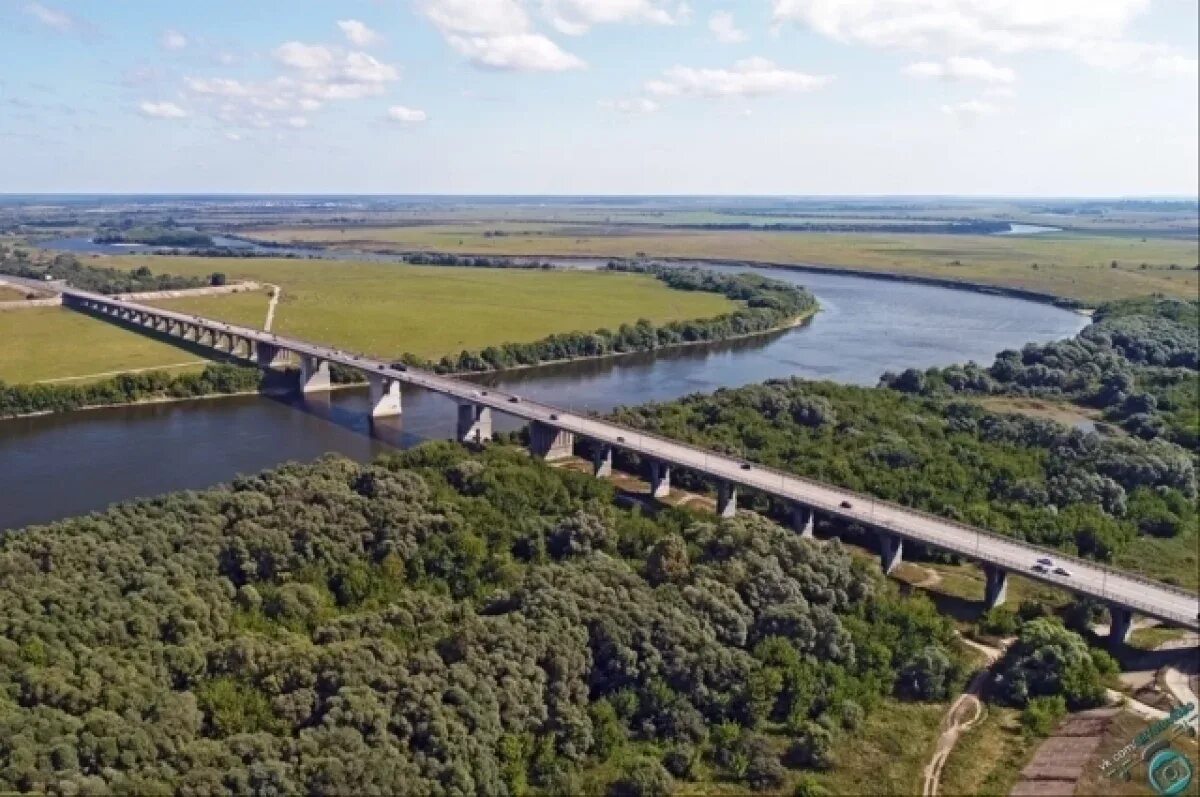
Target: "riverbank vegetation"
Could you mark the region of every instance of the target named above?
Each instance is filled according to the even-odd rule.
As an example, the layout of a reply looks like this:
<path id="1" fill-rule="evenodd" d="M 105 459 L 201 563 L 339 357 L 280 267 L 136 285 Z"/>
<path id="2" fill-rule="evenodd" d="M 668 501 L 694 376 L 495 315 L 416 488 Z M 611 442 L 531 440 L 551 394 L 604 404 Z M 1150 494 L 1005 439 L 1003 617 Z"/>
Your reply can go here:
<path id="1" fill-rule="evenodd" d="M 0 418 L 41 413 L 67 412 L 84 408 L 118 405 L 160 400 L 196 398 L 210 395 L 233 394 L 257 391 L 265 385 L 265 375 L 260 369 L 227 364 L 214 363 L 204 366 L 203 371 L 174 374 L 161 370 L 120 374 L 79 385 L 61 383 L 7 385 L 0 379 Z"/>
<path id="2" fill-rule="evenodd" d="M 1000 353 L 988 369 L 975 364 L 884 375 L 881 384 L 894 389 L 928 396 L 956 394 L 963 395 L 1033 397 L 1071 401 L 1101 411 L 1104 419 L 1133 435 L 1148 440 L 1162 437 L 1192 451 L 1200 450 L 1200 343 L 1197 336 L 1200 320 L 1197 301 L 1144 298 L 1106 303 L 1096 311 L 1093 322 L 1072 339 L 1025 346 L 1021 351 L 1009 350 Z"/>
<path id="3" fill-rule="evenodd" d="M 817 301 L 808 289 L 749 273 L 732 275 L 695 268 L 685 269 L 657 265 L 611 261 L 607 266 L 608 271 L 651 275 L 674 290 L 720 294 L 742 305 L 738 310 L 715 317 L 671 322 L 657 326 L 647 319 L 640 319 L 634 324 L 623 324 L 615 331 L 606 328 L 555 335 L 526 344 L 514 343 L 488 347 L 479 352 L 462 351 L 457 357 L 447 356 L 436 362 L 427 361 L 408 353 L 401 358 L 407 364 L 447 373 L 496 371 L 548 362 L 648 351 L 692 343 L 715 342 L 776 330 L 810 316 L 817 311 Z"/>
<path id="4" fill-rule="evenodd" d="M 477 454 L 438 442 L 362 466 L 335 457 L 238 479 L 230 488 L 170 495 L 0 538 L 0 790 L 336 793 L 662 793 L 674 787 L 789 791 L 809 773 L 842 768 L 841 745 L 896 701 L 942 700 L 961 686 L 964 665 L 955 652 L 951 625 L 923 599 L 902 597 L 871 565 L 856 564 L 837 542 L 816 543 L 751 515 L 719 521 L 671 509 L 652 516 L 614 506 L 611 486 L 582 474 L 552 469 L 502 445 Z"/>
<path id="5" fill-rule="evenodd" d="M 887 272 L 1034 291 L 1094 305 L 1107 300 L 1158 293 L 1192 299 L 1200 288 L 1200 248 L 1194 235 L 1170 237 L 1064 232 L 1029 235 L 958 235 L 737 230 L 710 231 L 601 224 L 513 224 L 505 235 L 495 235 L 479 224 L 434 224 L 396 226 L 274 227 L 243 231 L 250 238 L 355 249 L 499 256 L 673 257 L 822 265 L 872 272 Z"/>
<path id="6" fill-rule="evenodd" d="M 1196 481 L 1189 452 L 1167 441 L 1100 437 L 1042 419 L 988 413 L 974 402 L 908 395 L 898 392 L 792 379 L 686 397 L 674 402 L 619 409 L 612 416 L 620 422 L 986 528 L 1021 539 L 1105 561 L 1118 561 L 1134 570 L 1191 587 L 1196 587 Z M 746 502 L 763 510 L 770 508 L 764 496 L 748 496 Z M 1135 557 L 1132 553 L 1163 547 L 1162 556 Z M 679 482 L 701 484 L 680 473 Z"/>

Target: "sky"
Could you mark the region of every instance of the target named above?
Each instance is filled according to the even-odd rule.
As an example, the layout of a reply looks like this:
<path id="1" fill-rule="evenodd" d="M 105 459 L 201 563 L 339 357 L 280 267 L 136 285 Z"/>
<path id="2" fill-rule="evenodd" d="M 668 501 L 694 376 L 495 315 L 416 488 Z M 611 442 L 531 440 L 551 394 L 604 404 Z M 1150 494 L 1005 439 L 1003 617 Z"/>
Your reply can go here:
<path id="1" fill-rule="evenodd" d="M 1196 195 L 1198 178 L 1197 0 L 224 0 L 0 0 L 0 193 L 53 192 L 898 195 L 1121 196 Z"/>

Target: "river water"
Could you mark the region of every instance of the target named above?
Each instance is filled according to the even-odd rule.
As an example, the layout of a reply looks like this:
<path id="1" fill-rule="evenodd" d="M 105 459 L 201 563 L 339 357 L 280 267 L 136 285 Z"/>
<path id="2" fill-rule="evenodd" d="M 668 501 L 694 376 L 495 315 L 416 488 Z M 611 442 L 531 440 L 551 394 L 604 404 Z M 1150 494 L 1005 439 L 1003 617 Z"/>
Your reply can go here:
<path id="1" fill-rule="evenodd" d="M 101 509 L 115 501 L 183 489 L 199 489 L 290 460 L 308 460 L 332 451 L 363 461 L 388 448 L 453 436 L 456 410 L 449 400 L 406 386 L 401 417 L 371 426 L 362 390 L 345 390 L 305 402 L 254 396 L 103 409 L 56 416 L 0 421 L 0 529 L 20 527 Z M 792 376 L 874 385 L 883 371 L 975 361 L 988 364 L 999 350 L 1071 336 L 1088 323 L 1084 316 L 1045 304 L 975 292 L 855 276 L 713 266 L 733 271 L 751 270 L 810 287 L 823 310 L 806 326 L 750 339 L 482 376 L 480 380 L 539 400 L 579 410 L 597 411 Z M 498 416 L 497 429 L 515 428 Z"/>

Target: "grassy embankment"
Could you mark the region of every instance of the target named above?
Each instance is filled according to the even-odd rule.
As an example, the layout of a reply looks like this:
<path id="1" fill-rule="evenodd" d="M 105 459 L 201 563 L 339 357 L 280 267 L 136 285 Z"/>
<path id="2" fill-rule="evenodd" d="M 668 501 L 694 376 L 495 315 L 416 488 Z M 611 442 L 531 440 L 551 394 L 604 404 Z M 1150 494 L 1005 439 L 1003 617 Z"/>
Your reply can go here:
<path id="1" fill-rule="evenodd" d="M 20 301 L 25 299 L 28 292 L 20 290 L 4 285 L 0 285 L 0 302 L 15 301 Z"/>
<path id="2" fill-rule="evenodd" d="M 219 263 L 231 279 L 249 278 L 281 285 L 284 292 L 272 327 L 275 331 L 381 356 L 397 356 L 406 351 L 433 358 L 499 343 L 530 341 L 555 333 L 611 327 L 645 318 L 658 322 L 713 317 L 729 311 L 737 305 L 716 294 L 672 290 L 652 277 L 627 274 L 528 271 L 430 267 L 398 267 L 392 264 L 230 258 Z M 147 368 L 202 360 L 174 346 L 67 310 L 51 308 L 0 314 L 0 339 L 19 343 L 0 348 L 0 380 L 18 383 Z M 268 299 L 266 291 L 157 301 L 159 305 L 258 328 L 264 323 Z M 213 271 L 213 259 L 154 257 L 108 258 L 103 265 L 149 266 L 156 272 L 202 276 Z"/>
<path id="3" fill-rule="evenodd" d="M 1156 293 L 1188 297 L 1196 296 L 1198 251 L 1196 240 L 1074 233 L 1059 233 L 1028 236 L 825 233 L 689 230 L 580 225 L 478 224 L 389 227 L 353 227 L 265 228 L 248 234 L 265 240 L 319 243 L 337 246 L 506 255 L 543 255 L 689 257 L 819 264 L 870 271 L 891 272 L 1038 291 L 1089 302 Z M 505 235 L 487 235 L 498 227 Z"/>

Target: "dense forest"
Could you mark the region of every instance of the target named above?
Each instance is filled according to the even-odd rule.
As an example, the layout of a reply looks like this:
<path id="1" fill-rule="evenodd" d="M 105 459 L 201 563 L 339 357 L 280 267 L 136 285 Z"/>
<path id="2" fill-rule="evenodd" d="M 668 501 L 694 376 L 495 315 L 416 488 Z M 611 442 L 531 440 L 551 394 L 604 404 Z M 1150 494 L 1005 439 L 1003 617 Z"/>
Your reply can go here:
<path id="1" fill-rule="evenodd" d="M 192 230 L 160 229 L 139 229 L 119 232 L 100 232 L 91 239 L 98 244 L 109 244 L 132 243 L 153 246 L 182 247 L 213 247 L 213 238 L 207 234 Z"/>
<path id="2" fill-rule="evenodd" d="M 1097 309 L 1092 323 L 1072 339 L 1043 344 L 1028 344 L 1021 350 L 1003 350 L 988 369 L 973 363 L 922 372 L 912 368 L 899 374 L 885 374 L 881 384 L 898 390 L 930 396 L 956 394 L 975 395 L 1018 395 L 1067 400 L 1103 410 L 1105 418 L 1135 436 L 1146 439 L 1162 437 L 1194 451 L 1200 448 L 1200 318 L 1197 301 L 1147 298 L 1110 302 Z"/>
<path id="3" fill-rule="evenodd" d="M 688 343 L 721 341 L 775 329 L 816 312 L 816 298 L 805 288 L 749 273 L 727 274 L 696 268 L 681 268 L 649 263 L 609 261 L 607 270 L 652 275 L 676 290 L 714 291 L 745 305 L 740 309 L 714 318 L 672 322 L 658 325 L 642 318 L 634 324 L 622 324 L 616 331 L 605 329 L 557 334 L 529 343 L 511 343 L 488 347 L 479 352 L 462 351 L 457 357 L 447 356 L 434 363 L 410 354 L 402 355 L 401 362 L 443 373 L 492 371 L 553 361 L 653 350 L 664 347 Z"/>
<path id="4" fill-rule="evenodd" d="M 1107 438 L 1042 419 L 990 413 L 971 401 L 906 395 L 900 392 L 790 379 L 684 398 L 675 402 L 620 409 L 613 415 L 617 421 L 1004 533 L 1109 562 L 1140 536 L 1196 541 L 1196 481 L 1189 452 L 1163 439 Z M 1189 575 L 1155 573 L 1195 585 L 1194 565 Z M 748 498 L 766 510 L 766 498 Z M 697 483 L 681 473 L 681 483 Z"/>
<path id="5" fill-rule="evenodd" d="M 178 493 L 0 537 L 0 791 L 285 794 L 575 794 L 652 795 L 696 780 L 778 792 L 810 770 L 838 767 L 838 739 L 854 732 L 883 699 L 945 699 L 964 680 L 950 625 L 925 598 L 901 598 L 872 565 L 854 561 L 836 541 L 812 542 L 752 514 L 721 521 L 668 508 L 653 516 L 615 506 L 612 485 L 583 474 L 551 468 L 508 446 L 473 454 L 455 444 L 433 443 L 362 466 L 336 457 L 237 479 L 228 489 Z"/>
<path id="6" fill-rule="evenodd" d="M 129 271 L 115 268 L 103 267 L 82 264 L 72 255 L 41 256 L 31 260 L 26 250 L 0 246 L 0 273 L 41 281 L 47 278 L 54 280 L 65 280 L 70 286 L 83 290 L 105 294 L 116 294 L 204 287 L 214 283 L 213 277 L 206 279 L 153 273 L 145 266 Z"/>
<path id="7" fill-rule="evenodd" d="M 215 363 L 207 365 L 200 373 L 171 374 L 165 371 L 150 371 L 120 374 L 113 377 L 78 385 L 41 383 L 9 385 L 0 380 L 0 418 L 37 413 L 66 412 L 88 407 L 124 404 L 150 400 L 194 398 L 217 394 L 230 394 L 257 391 L 265 385 L 267 376 L 257 368 Z"/>

